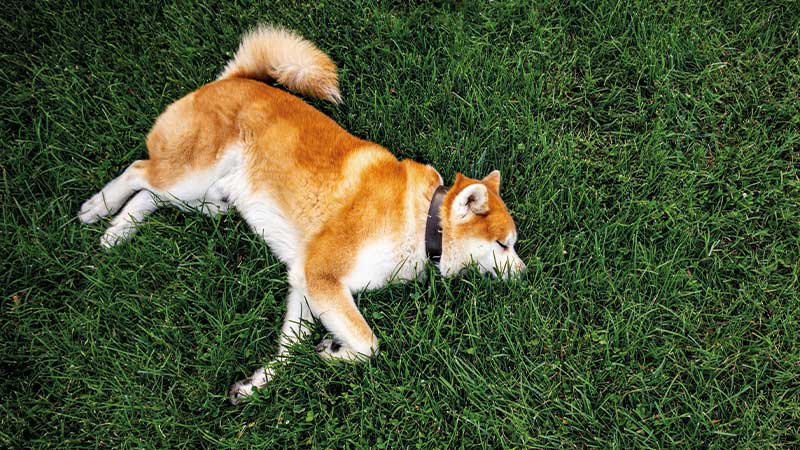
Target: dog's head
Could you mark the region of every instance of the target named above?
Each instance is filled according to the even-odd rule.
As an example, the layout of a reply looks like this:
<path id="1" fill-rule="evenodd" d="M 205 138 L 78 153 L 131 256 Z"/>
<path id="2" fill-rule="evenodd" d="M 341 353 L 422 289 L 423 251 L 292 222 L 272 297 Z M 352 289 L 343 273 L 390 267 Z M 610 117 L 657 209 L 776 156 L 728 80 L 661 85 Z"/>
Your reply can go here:
<path id="1" fill-rule="evenodd" d="M 525 270 L 525 265 L 516 253 L 514 246 L 517 240 L 516 226 L 512 218 L 499 194 L 500 182 L 500 172 L 496 170 L 481 180 L 471 179 L 458 173 L 454 184 L 446 194 L 440 212 L 443 234 L 443 241 L 440 270 L 443 275 L 450 276 L 457 274 L 472 263 L 476 264 L 481 272 L 505 279 L 518 274 Z"/>

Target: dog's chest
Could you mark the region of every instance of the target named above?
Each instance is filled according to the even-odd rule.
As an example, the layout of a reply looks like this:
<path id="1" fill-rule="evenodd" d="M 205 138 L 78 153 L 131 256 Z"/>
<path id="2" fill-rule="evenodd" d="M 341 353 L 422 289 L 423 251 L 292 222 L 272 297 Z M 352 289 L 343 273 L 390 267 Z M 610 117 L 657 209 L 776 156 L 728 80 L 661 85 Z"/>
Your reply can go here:
<path id="1" fill-rule="evenodd" d="M 350 290 L 354 292 L 365 289 L 369 290 L 379 288 L 394 280 L 410 280 L 424 276 L 425 257 L 424 248 L 420 250 L 415 245 L 408 245 L 404 242 L 396 242 L 388 238 L 368 242 L 362 246 L 358 253 L 355 263 L 343 281 Z"/>

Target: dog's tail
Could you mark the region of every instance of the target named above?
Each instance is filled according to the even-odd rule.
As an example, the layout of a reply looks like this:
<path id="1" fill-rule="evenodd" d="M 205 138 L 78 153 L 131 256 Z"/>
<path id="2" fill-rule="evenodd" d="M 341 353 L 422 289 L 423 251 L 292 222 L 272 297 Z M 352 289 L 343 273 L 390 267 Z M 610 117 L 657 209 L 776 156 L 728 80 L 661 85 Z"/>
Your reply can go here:
<path id="1" fill-rule="evenodd" d="M 263 80 L 268 79 L 274 80 L 293 91 L 337 103 L 341 102 L 335 63 L 312 43 L 293 31 L 271 25 L 261 25 L 244 35 L 234 58 L 229 61 L 219 79 L 236 78 L 246 78 Z"/>

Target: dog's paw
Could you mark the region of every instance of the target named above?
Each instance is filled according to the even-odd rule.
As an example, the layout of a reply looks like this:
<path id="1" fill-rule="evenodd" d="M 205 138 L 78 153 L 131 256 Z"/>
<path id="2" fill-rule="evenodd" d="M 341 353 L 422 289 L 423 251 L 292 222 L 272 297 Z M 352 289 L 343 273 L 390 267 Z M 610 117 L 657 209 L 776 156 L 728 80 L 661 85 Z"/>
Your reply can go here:
<path id="1" fill-rule="evenodd" d="M 334 353 L 339 352 L 341 348 L 341 344 L 333 339 L 323 339 L 315 348 L 317 352 L 323 352 L 328 351 L 326 352 Z"/>
<path id="2" fill-rule="evenodd" d="M 342 348 L 341 344 L 336 341 L 332 339 L 323 339 L 315 348 L 315 349 L 319 356 L 323 359 L 339 359 Z"/>
<path id="3" fill-rule="evenodd" d="M 111 213 L 110 209 L 106 204 L 104 197 L 101 192 L 98 192 L 85 202 L 82 205 L 78 214 L 78 217 L 81 222 L 87 224 L 93 223 L 106 216 Z"/>
<path id="4" fill-rule="evenodd" d="M 333 360 L 342 361 L 350 363 L 365 361 L 377 352 L 377 341 L 375 340 L 370 348 L 365 349 L 362 353 L 345 344 L 341 343 L 334 339 L 323 339 L 315 348 L 320 358 L 326 360 Z"/>
<path id="5" fill-rule="evenodd" d="M 233 405 L 239 404 L 244 399 L 251 396 L 256 390 L 263 387 L 271 380 L 274 375 L 274 367 L 263 367 L 258 369 L 257 369 L 251 377 L 238 381 L 229 387 L 227 394 L 229 403 Z"/>
<path id="6" fill-rule="evenodd" d="M 108 249 L 114 246 L 130 239 L 134 232 L 135 228 L 127 224 L 120 224 L 116 225 L 113 225 L 105 231 L 100 240 L 100 246 L 104 249 Z"/>
<path id="7" fill-rule="evenodd" d="M 254 389 L 254 385 L 252 383 L 252 378 L 247 378 L 237 382 L 230 386 L 227 393 L 228 398 L 228 402 L 232 405 L 236 405 L 240 403 L 243 399 L 252 395 Z"/>

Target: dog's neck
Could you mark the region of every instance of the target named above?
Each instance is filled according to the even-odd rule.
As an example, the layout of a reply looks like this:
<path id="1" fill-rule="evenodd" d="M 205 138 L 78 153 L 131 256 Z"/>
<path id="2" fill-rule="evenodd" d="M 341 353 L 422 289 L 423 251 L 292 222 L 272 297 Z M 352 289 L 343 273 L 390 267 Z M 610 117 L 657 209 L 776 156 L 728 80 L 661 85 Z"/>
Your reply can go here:
<path id="1" fill-rule="evenodd" d="M 446 193 L 448 188 L 440 184 L 433 193 L 427 215 L 425 229 L 425 248 L 427 258 L 437 265 L 440 260 L 442 252 L 442 237 L 441 214 L 440 210 Z"/>

